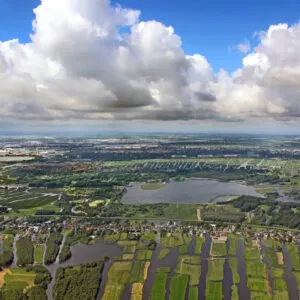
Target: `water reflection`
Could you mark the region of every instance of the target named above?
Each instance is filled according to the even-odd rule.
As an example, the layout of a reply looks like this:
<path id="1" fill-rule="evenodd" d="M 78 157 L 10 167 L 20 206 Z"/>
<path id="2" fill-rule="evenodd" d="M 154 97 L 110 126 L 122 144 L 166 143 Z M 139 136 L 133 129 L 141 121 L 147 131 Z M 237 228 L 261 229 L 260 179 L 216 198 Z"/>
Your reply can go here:
<path id="1" fill-rule="evenodd" d="M 172 181 L 166 184 L 163 188 L 156 190 L 143 190 L 140 183 L 133 183 L 127 188 L 127 192 L 123 195 L 122 202 L 126 204 L 136 204 L 159 203 L 207 203 L 213 201 L 223 201 L 228 199 L 229 197 L 241 195 L 248 195 L 262 197 L 262 195 L 257 193 L 256 192 L 254 187 L 248 186 L 235 182 L 222 182 L 214 180 L 202 180 L 186 180 L 182 182 L 178 182 Z"/>

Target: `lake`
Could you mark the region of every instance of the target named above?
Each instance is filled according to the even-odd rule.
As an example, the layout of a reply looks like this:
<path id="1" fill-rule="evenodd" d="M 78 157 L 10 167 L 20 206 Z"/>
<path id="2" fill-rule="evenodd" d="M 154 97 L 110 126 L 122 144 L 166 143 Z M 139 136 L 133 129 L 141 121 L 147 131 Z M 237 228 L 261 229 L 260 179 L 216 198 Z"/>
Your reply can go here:
<path id="1" fill-rule="evenodd" d="M 123 194 L 122 201 L 125 204 L 140 204 L 163 203 L 206 203 L 220 201 L 224 201 L 233 196 L 246 195 L 261 197 L 263 195 L 256 193 L 255 188 L 251 186 L 247 186 L 236 182 L 222 182 L 215 180 L 201 179 L 193 180 L 195 179 L 191 179 L 180 182 L 171 181 L 164 186 L 163 188 L 155 190 L 143 190 L 140 183 L 133 183 L 127 188 L 127 192 Z"/>

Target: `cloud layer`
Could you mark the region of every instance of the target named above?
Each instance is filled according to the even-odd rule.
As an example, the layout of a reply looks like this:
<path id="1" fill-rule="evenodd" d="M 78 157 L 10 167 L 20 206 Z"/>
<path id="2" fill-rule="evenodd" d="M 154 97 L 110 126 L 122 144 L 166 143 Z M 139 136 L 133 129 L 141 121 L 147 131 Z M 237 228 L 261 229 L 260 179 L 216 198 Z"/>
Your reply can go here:
<path id="1" fill-rule="evenodd" d="M 249 43 L 239 44 L 240 51 L 244 52 L 243 67 L 230 74 L 223 70 L 215 74 L 206 58 L 198 54 L 190 56 L 185 54 L 182 48 L 180 37 L 174 33 L 174 29 L 156 21 L 140 22 L 140 11 L 111 6 L 108 0 L 42 0 L 41 4 L 34 11 L 36 16 L 33 25 L 33 32 L 30 43 L 22 44 L 17 40 L 13 40 L 0 42 L 0 119 L 5 120 L 51 120 L 60 121 L 84 119 L 90 120 L 198 120 L 239 121 L 257 117 L 267 118 L 271 117 L 277 120 L 298 120 L 300 113 L 300 23 L 290 27 L 286 24 L 271 25 L 267 31 L 258 33 L 259 43 L 250 53 Z"/>

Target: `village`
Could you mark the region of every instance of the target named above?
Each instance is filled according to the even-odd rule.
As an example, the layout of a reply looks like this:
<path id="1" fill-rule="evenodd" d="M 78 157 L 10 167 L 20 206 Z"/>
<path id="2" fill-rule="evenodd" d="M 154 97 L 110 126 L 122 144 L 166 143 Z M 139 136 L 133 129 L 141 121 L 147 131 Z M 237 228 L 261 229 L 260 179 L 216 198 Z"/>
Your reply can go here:
<path id="1" fill-rule="evenodd" d="M 156 220 L 151 221 L 143 220 L 137 220 L 93 219 L 77 217 L 68 217 L 54 218 L 50 219 L 41 217 L 29 217 L 24 216 L 15 218 L 4 216 L 0 222 L 0 232 L 17 234 L 19 236 L 30 236 L 33 242 L 46 242 L 46 239 L 41 240 L 37 237 L 43 236 L 46 238 L 49 233 L 53 231 L 63 232 L 70 231 L 78 232 L 88 237 L 88 240 L 96 240 L 107 235 L 111 236 L 120 234 L 126 232 L 130 239 L 135 240 L 139 240 L 143 235 L 151 233 L 155 238 L 156 243 L 160 243 L 160 237 L 177 232 L 191 236 L 189 237 L 198 236 L 203 237 L 208 236 L 217 241 L 226 241 L 229 234 L 234 234 L 254 240 L 265 239 L 272 239 L 283 243 L 287 242 L 296 244 L 300 242 L 300 232 L 293 230 L 285 230 L 281 228 L 276 229 L 272 228 L 242 224 L 236 224 L 228 225 L 205 222 L 164 221 Z"/>

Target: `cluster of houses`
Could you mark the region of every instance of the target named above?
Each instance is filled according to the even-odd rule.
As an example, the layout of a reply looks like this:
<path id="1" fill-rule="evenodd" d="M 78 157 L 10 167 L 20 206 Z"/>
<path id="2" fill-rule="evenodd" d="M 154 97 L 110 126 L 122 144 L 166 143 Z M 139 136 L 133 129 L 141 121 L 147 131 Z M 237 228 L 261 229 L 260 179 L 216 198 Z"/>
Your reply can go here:
<path id="1" fill-rule="evenodd" d="M 215 240 L 222 241 L 226 241 L 229 234 L 234 233 L 243 236 L 249 237 L 253 240 L 265 239 L 266 238 L 277 240 L 283 242 L 287 242 L 300 243 L 300 232 L 285 230 L 278 230 L 266 228 L 254 228 L 250 226 L 239 227 L 238 230 L 236 225 L 217 226 L 216 224 L 207 224 L 203 225 L 193 224 L 186 224 L 179 222 L 167 222 L 155 221 L 151 222 L 141 221 L 131 221 L 93 220 L 78 218 L 72 218 L 50 219 L 46 218 L 34 219 L 29 219 L 25 216 L 21 217 L 15 217 L 3 216 L 0 221 L 0 231 L 8 230 L 25 235 L 30 235 L 35 239 L 43 233 L 47 234 L 52 230 L 71 230 L 83 232 L 92 239 L 107 234 L 111 235 L 126 232 L 134 239 L 139 239 L 144 233 L 151 232 L 160 233 L 159 236 L 163 233 L 181 232 L 190 236 L 204 236 L 207 234 Z"/>

